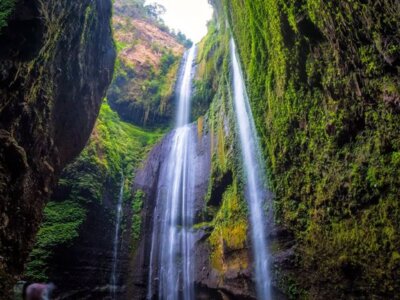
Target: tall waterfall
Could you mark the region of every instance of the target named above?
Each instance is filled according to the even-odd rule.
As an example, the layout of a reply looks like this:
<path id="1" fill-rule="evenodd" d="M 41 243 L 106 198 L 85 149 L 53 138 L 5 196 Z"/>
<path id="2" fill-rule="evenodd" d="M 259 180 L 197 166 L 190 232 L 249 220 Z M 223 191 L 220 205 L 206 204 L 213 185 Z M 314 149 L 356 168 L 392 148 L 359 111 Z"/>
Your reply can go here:
<path id="1" fill-rule="evenodd" d="M 258 143 L 258 139 L 252 114 L 243 78 L 242 72 L 236 51 L 235 41 L 231 38 L 231 52 L 233 73 L 234 105 L 241 147 L 244 173 L 246 181 L 246 191 L 245 195 L 249 206 L 251 233 L 254 262 L 256 285 L 258 299 L 263 300 L 271 299 L 269 266 L 268 263 L 269 256 L 265 232 L 266 226 L 264 207 L 265 199 L 268 197 L 269 193 L 264 186 L 265 177 L 262 159 Z"/>
<path id="2" fill-rule="evenodd" d="M 186 55 L 186 59 L 179 78 L 178 102 L 176 121 L 176 128 L 172 134 L 172 139 L 169 154 L 161 169 L 157 189 L 157 204 L 154 212 L 153 227 L 147 299 L 152 299 L 156 293 L 154 283 L 158 278 L 158 298 L 164 300 L 174 300 L 179 299 L 190 300 L 194 299 L 193 270 L 193 234 L 192 229 L 194 213 L 194 188 L 193 151 L 194 137 L 189 126 L 193 63 L 195 58 L 195 47 L 193 46 Z"/>
<path id="3" fill-rule="evenodd" d="M 125 176 L 121 175 L 121 183 L 118 201 L 117 206 L 117 211 L 115 228 L 115 232 L 113 244 L 113 249 L 112 270 L 110 282 L 111 289 L 111 297 L 112 299 L 116 299 L 116 295 L 117 275 L 117 268 L 118 252 L 119 246 L 120 228 L 122 216 L 122 209 L 124 185 L 124 177 Z"/>

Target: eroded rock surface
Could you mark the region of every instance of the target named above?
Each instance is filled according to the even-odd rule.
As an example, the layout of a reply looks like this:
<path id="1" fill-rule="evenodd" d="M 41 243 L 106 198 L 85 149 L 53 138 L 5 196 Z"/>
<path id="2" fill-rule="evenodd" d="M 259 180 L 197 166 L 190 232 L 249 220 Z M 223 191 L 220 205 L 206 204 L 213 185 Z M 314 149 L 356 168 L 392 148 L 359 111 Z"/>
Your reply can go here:
<path id="1" fill-rule="evenodd" d="M 112 77 L 115 56 L 110 27 L 111 1 L 96 0 L 68 1 L 27 1 L 19 0 L 16 5 L 7 25 L 0 34 L 0 223 L 0 285 L 2 290 L 9 290 L 10 285 L 21 272 L 41 220 L 43 207 L 62 168 L 81 151 L 89 137 L 98 113 L 100 104 Z"/>

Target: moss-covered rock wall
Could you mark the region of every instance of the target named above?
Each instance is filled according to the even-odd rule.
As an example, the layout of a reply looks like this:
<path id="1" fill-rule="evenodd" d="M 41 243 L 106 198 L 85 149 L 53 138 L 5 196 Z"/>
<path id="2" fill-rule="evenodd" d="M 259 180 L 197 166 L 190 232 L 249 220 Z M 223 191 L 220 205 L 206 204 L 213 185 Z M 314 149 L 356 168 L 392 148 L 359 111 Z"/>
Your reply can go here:
<path id="1" fill-rule="evenodd" d="M 204 235 L 197 244 L 196 253 L 196 285 L 197 293 L 211 299 L 236 298 L 255 299 L 255 292 L 252 277 L 249 233 L 247 204 L 244 198 L 239 144 L 237 142 L 236 127 L 231 94 L 231 79 L 229 45 L 230 33 L 223 16 L 224 11 L 217 9 L 213 19 L 208 26 L 208 33 L 198 45 L 197 70 L 195 78 L 193 100 L 193 116 L 197 118 L 198 136 L 206 136 L 210 139 L 211 167 L 208 191 L 204 199 L 203 209 L 194 228 Z"/>
<path id="2" fill-rule="evenodd" d="M 21 274 L 24 262 L 30 250 L 42 216 L 43 207 L 62 168 L 83 149 L 91 132 L 107 87 L 112 77 L 115 53 L 111 36 L 110 20 L 111 14 L 111 1 L 44 1 L 6 0 L 0 4 L 0 154 L 0 287 L 6 299 L 12 282 Z"/>
<path id="3" fill-rule="evenodd" d="M 294 235 L 294 257 L 286 270 L 278 264 L 277 274 L 287 294 L 294 298 L 328 299 L 371 298 L 396 298 L 399 287 L 400 254 L 399 219 L 400 171 L 399 157 L 400 145 L 400 95 L 399 68 L 400 60 L 399 33 L 400 7 L 398 1 L 356 1 L 224 0 L 218 4 L 223 5 L 242 60 L 253 111 L 262 141 L 265 157 L 268 163 L 271 185 L 276 195 L 275 210 L 277 223 Z"/>

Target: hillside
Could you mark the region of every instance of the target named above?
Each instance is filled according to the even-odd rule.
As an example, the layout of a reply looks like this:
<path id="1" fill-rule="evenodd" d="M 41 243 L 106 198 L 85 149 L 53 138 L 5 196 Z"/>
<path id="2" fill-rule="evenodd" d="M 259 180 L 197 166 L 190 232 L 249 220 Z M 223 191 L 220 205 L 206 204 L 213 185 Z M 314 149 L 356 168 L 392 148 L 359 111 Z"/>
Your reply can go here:
<path id="1" fill-rule="evenodd" d="M 113 18 L 114 37 L 118 53 L 114 80 L 108 93 L 108 99 L 111 107 L 117 111 L 124 120 L 132 122 L 137 125 L 150 127 L 159 126 L 167 126 L 172 117 L 174 103 L 173 99 L 177 73 L 184 50 L 184 41 L 179 41 L 177 37 L 170 33 L 168 28 L 163 25 L 156 19 L 147 16 L 146 11 L 134 10 L 134 6 L 128 1 L 115 1 L 115 12 Z"/>

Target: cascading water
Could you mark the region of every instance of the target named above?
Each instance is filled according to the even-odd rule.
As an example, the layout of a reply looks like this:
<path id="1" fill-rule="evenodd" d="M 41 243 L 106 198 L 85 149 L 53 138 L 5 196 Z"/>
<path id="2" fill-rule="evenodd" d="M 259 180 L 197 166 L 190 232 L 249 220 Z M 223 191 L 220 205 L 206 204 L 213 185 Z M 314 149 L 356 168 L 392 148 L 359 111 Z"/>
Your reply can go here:
<path id="1" fill-rule="evenodd" d="M 120 228 L 122 216 L 122 209 L 124 185 L 124 177 L 125 176 L 121 175 L 121 184 L 118 201 L 117 206 L 117 211 L 116 209 L 117 214 L 116 217 L 115 232 L 113 244 L 113 249 L 112 270 L 110 282 L 110 287 L 111 297 L 112 299 L 116 299 L 116 295 L 117 275 L 117 266 L 118 254 L 119 244 Z"/>
<path id="2" fill-rule="evenodd" d="M 240 65 L 236 51 L 235 43 L 232 37 L 231 42 L 231 51 L 233 75 L 234 105 L 240 141 L 243 164 L 246 182 L 246 197 L 250 211 L 250 219 L 251 233 L 257 294 L 258 299 L 263 300 L 271 299 L 270 278 L 268 261 L 269 257 L 265 232 L 266 226 L 266 220 L 264 210 L 264 206 L 265 200 L 270 194 L 264 186 L 265 177 L 261 153 L 260 154 L 257 135 L 253 118 L 246 90 Z"/>
<path id="3" fill-rule="evenodd" d="M 185 64 L 181 71 L 176 124 L 176 128 L 173 133 L 169 155 L 163 165 L 159 178 L 157 196 L 157 202 L 154 215 L 151 252 L 149 273 L 148 292 L 147 299 L 153 299 L 155 292 L 153 288 L 154 282 L 158 277 L 158 299 L 173 300 L 179 299 L 190 300 L 194 299 L 193 270 L 193 234 L 192 230 L 194 213 L 194 196 L 193 190 L 194 186 L 193 153 L 192 147 L 194 140 L 189 124 L 193 64 L 195 56 L 195 47 L 193 46 L 186 55 Z M 159 274 L 154 274 L 156 269 Z M 156 253 L 158 247 L 158 256 Z"/>

